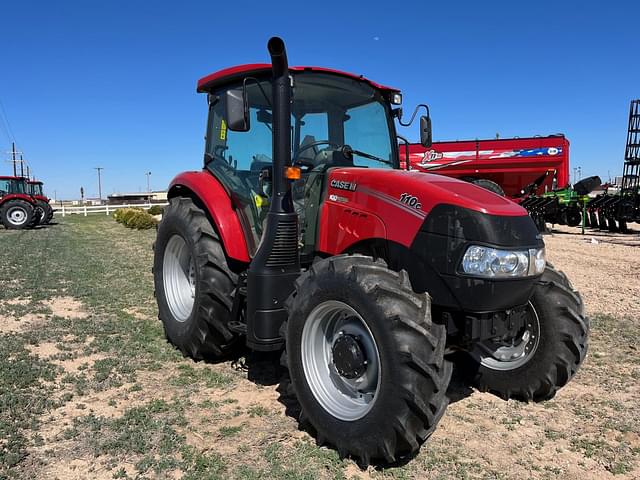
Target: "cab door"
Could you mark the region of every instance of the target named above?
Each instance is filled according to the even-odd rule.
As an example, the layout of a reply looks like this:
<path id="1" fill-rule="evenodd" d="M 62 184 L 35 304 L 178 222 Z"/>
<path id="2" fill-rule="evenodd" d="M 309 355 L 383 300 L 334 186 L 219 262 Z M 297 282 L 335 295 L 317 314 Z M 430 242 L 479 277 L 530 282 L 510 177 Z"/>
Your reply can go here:
<path id="1" fill-rule="evenodd" d="M 269 173 L 272 166 L 271 106 L 256 85 L 246 87 L 250 104 L 249 112 L 251 128 L 246 132 L 232 132 L 227 127 L 223 98 L 225 91 L 220 91 L 209 95 L 209 113 L 205 152 L 205 166 L 228 190 L 235 205 L 243 228 L 250 256 L 254 255 L 263 232 L 263 221 L 267 213 L 270 193 L 269 188 Z M 270 83 L 265 81 L 261 86 L 270 90 Z M 239 88 L 237 84 L 228 88 Z"/>

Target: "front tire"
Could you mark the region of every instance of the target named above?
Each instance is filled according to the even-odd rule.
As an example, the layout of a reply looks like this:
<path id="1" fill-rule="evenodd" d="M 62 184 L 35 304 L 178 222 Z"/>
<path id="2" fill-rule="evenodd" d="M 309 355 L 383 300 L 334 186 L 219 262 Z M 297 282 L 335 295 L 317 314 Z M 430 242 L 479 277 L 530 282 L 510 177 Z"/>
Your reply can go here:
<path id="1" fill-rule="evenodd" d="M 31 227 L 34 221 L 35 217 L 34 207 L 29 203 L 23 200 L 17 199 L 9 200 L 3 203 L 0 209 L 0 222 L 8 229 L 23 229 Z"/>
<path id="2" fill-rule="evenodd" d="M 160 224 L 154 249 L 154 281 L 160 319 L 163 324 L 167 339 L 185 355 L 197 360 L 222 357 L 231 349 L 237 337 L 229 330 L 233 297 L 237 276 L 229 269 L 220 240 L 203 210 L 197 207 L 190 198 L 177 197 L 171 199 Z"/>
<path id="3" fill-rule="evenodd" d="M 448 404 L 446 393 L 453 366 L 444 358 L 446 335 L 445 327 L 432 322 L 429 295 L 413 293 L 406 271 L 398 273 L 388 269 L 384 263 L 362 255 L 340 255 L 317 262 L 297 280 L 295 291 L 287 302 L 288 318 L 282 332 L 286 339 L 286 359 L 294 391 L 302 408 L 302 423 L 308 422 L 315 432 L 319 444 L 328 443 L 336 447 L 341 456 L 353 456 L 362 467 L 377 459 L 391 463 L 416 452 L 420 446 L 434 431 Z"/>
<path id="4" fill-rule="evenodd" d="M 53 210 L 49 203 L 42 200 L 37 200 L 36 202 L 38 206 L 43 212 L 42 216 L 39 222 L 40 225 L 45 225 L 49 224 L 53 217 Z"/>
<path id="5" fill-rule="evenodd" d="M 589 322 L 585 315 L 582 299 L 564 274 L 548 264 L 545 271 L 537 283 L 529 305 L 529 319 L 526 332 L 521 340 L 528 342 L 522 345 L 521 356 L 509 355 L 509 351 L 487 353 L 489 349 L 476 347 L 470 354 L 470 363 L 464 366 L 476 372 L 474 383 L 479 390 L 490 392 L 506 400 L 511 398 L 527 401 L 541 401 L 553 398 L 558 390 L 569 382 L 575 374 L 585 358 L 588 346 Z M 516 345 L 514 352 L 519 349 Z"/>

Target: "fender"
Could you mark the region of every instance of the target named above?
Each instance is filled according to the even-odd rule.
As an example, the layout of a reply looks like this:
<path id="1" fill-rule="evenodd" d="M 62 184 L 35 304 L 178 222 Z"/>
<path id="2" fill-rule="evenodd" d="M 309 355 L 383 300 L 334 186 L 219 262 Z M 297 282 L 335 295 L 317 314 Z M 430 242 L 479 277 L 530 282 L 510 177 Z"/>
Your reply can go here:
<path id="1" fill-rule="evenodd" d="M 9 193 L 10 194 L 3 195 L 0 199 L 0 204 L 13 199 L 19 199 L 27 202 L 31 204 L 31 205 L 35 205 L 34 199 L 30 196 L 25 194 Z"/>
<path id="2" fill-rule="evenodd" d="M 319 226 L 318 250 L 332 255 L 336 255 L 344 252 L 353 245 L 363 240 L 376 239 L 387 239 L 387 232 L 384 224 L 378 216 L 370 212 L 366 212 L 360 209 L 342 205 L 330 200 L 326 200 L 321 207 Z"/>
<path id="3" fill-rule="evenodd" d="M 250 258 L 244 233 L 238 216 L 235 210 L 230 197 L 221 183 L 208 171 L 202 171 L 191 171 L 178 174 L 171 182 L 169 187 L 168 198 L 172 198 L 183 194 L 185 189 L 193 193 L 201 201 L 213 220 L 217 231 L 221 238 L 225 252 L 231 258 L 249 264 Z"/>

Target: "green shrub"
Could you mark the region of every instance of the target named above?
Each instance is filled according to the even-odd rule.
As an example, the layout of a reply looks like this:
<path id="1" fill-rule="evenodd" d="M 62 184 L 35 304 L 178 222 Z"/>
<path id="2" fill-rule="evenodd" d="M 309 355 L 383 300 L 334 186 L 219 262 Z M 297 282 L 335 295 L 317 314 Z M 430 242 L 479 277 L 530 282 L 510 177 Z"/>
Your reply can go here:
<path id="1" fill-rule="evenodd" d="M 157 223 L 153 216 L 139 208 L 125 208 L 114 211 L 113 219 L 129 228 L 142 229 L 149 229 L 154 227 Z"/>
<path id="2" fill-rule="evenodd" d="M 153 216 L 143 211 L 137 210 L 128 214 L 126 218 L 123 222 L 126 227 L 131 228 L 139 229 L 140 230 L 153 228 L 157 223 Z"/>
<path id="3" fill-rule="evenodd" d="M 116 209 L 112 216 L 112 218 L 118 222 L 122 221 L 121 220 L 121 216 L 123 211 L 122 209 Z"/>
<path id="4" fill-rule="evenodd" d="M 114 214 L 114 219 L 120 223 L 126 223 L 131 216 L 138 212 L 141 212 L 142 210 L 138 208 L 126 208 L 117 210 Z"/>
<path id="5" fill-rule="evenodd" d="M 164 210 L 161 206 L 157 205 L 153 205 L 146 211 L 151 215 L 162 215 Z"/>

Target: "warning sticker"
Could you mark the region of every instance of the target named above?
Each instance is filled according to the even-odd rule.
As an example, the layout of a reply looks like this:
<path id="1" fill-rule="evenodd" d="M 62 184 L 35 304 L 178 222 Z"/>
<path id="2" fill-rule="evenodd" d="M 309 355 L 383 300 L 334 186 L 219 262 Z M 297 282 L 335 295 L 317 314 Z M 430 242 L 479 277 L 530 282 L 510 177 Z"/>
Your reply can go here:
<path id="1" fill-rule="evenodd" d="M 220 133 L 220 140 L 226 140 L 227 128 L 227 127 L 226 123 L 224 119 L 221 120 Z"/>

